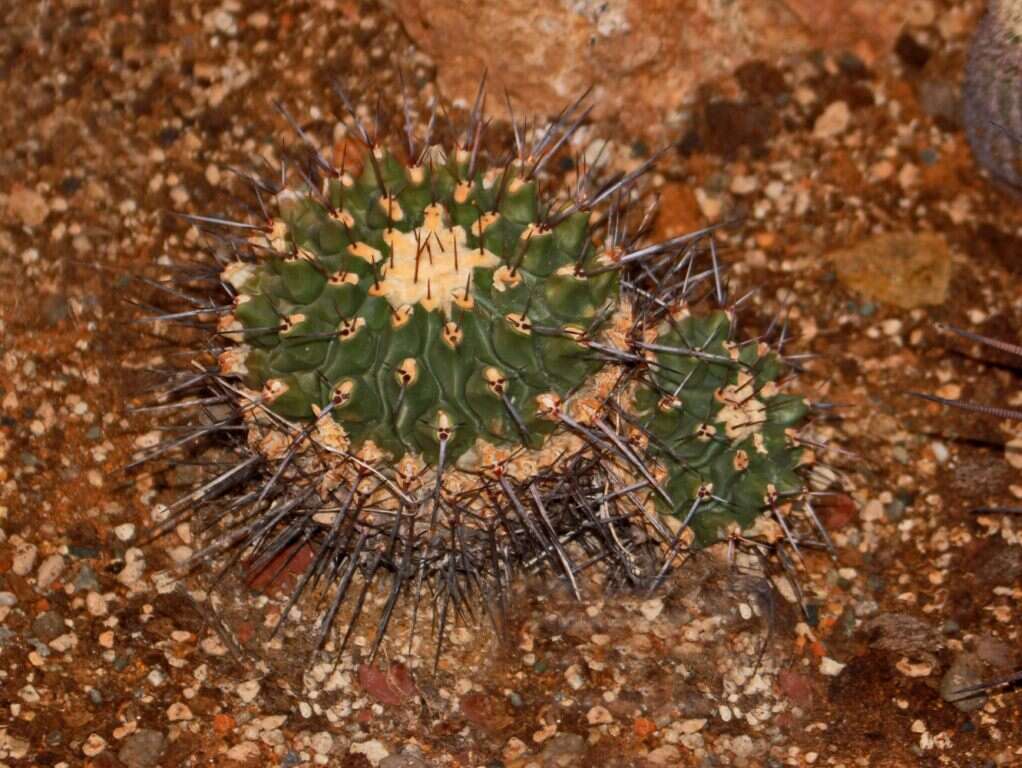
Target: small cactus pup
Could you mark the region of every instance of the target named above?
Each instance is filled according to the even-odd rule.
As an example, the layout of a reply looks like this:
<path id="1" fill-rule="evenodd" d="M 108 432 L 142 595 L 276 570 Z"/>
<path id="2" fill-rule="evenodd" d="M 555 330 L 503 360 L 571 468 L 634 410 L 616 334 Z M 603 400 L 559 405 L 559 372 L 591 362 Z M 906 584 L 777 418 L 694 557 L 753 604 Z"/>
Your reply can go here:
<path id="1" fill-rule="evenodd" d="M 788 367 L 765 342 L 738 343 L 734 313 L 721 309 L 700 316 L 678 307 L 660 326 L 653 342 L 643 346 L 654 353 L 646 385 L 638 388 L 635 399 L 637 421 L 650 437 L 649 454 L 656 457 L 665 472 L 664 488 L 672 502 L 658 498 L 661 512 L 682 519 L 683 526 L 692 528 L 697 544 L 706 545 L 719 537 L 719 531 L 733 521 L 743 528 L 751 525 L 764 509 L 776 508 L 778 500 L 801 496 L 806 485 L 801 468 L 815 461 L 815 454 L 800 441 L 798 430 L 804 423 L 810 407 L 802 396 L 781 392 L 781 379 Z M 783 514 L 775 518 L 784 525 Z"/>
<path id="2" fill-rule="evenodd" d="M 1022 25 L 1022 0 L 989 0 L 988 8 L 975 33 L 969 49 L 963 92 L 963 112 L 967 138 L 978 163 L 990 173 L 993 178 L 1018 192 L 1022 191 L 1022 155 L 1019 151 L 1019 141 L 1022 136 Z"/>
<path id="3" fill-rule="evenodd" d="M 261 391 L 261 400 L 272 413 L 289 420 L 331 421 L 341 443 L 363 453 L 384 455 L 413 476 L 425 466 L 438 469 L 480 468 L 504 450 L 540 450 L 555 427 L 549 408 L 586 382 L 601 365 L 586 348 L 585 339 L 597 337 L 617 304 L 616 271 L 593 271 L 610 262 L 589 240 L 589 212 L 576 212 L 550 227 L 540 217 L 537 183 L 516 166 L 484 169 L 464 148 L 447 155 L 433 146 L 410 167 L 379 147 L 368 154 L 358 179 L 347 173 L 326 181 L 322 194 L 288 191 L 278 194 L 279 218 L 252 244 L 269 249 L 262 263 L 233 262 L 221 276 L 236 292 L 233 313 L 225 316 L 222 331 L 244 342 L 223 353 L 221 373 L 234 373 L 248 386 Z"/>
<path id="4" fill-rule="evenodd" d="M 576 101 L 545 129 L 526 131 L 512 120 L 509 147 L 485 151 L 481 94 L 463 132 L 445 142 L 433 140 L 434 119 L 420 132 L 408 118 L 402 151 L 369 134 L 349 109 L 361 156 L 331 164 L 285 111 L 310 150 L 271 180 L 246 175 L 265 219 L 255 222 L 203 216 L 187 216 L 217 243 L 207 264 L 182 266 L 164 294 L 183 304 L 158 317 L 191 325 L 212 318 L 193 364 L 167 385 L 157 412 L 183 413 L 185 435 L 140 457 L 147 462 L 210 446 L 216 471 L 160 512 L 160 532 L 188 518 L 200 520 L 213 537 L 191 562 L 244 563 L 248 573 L 279 575 L 295 569 L 294 588 L 272 623 L 276 633 L 291 615 L 317 615 L 311 645 L 341 654 L 367 612 L 376 616 L 369 653 L 374 656 L 400 608 L 409 619 L 412 651 L 420 612 L 432 609 L 436 664 L 450 626 L 485 613 L 500 628 L 513 575 L 547 571 L 581 597 L 581 574 L 591 570 L 607 585 L 651 590 L 684 554 L 722 541 L 791 563 L 787 550 L 830 545 L 812 510 L 808 485 L 816 460 L 804 398 L 784 392 L 795 368 L 766 338 L 742 340 L 737 305 L 729 304 L 710 229 L 647 245 L 651 209 L 640 210 L 636 185 L 656 159 L 606 179 L 596 166 L 576 161 L 570 185 L 545 170 L 575 142 L 588 112 Z"/>

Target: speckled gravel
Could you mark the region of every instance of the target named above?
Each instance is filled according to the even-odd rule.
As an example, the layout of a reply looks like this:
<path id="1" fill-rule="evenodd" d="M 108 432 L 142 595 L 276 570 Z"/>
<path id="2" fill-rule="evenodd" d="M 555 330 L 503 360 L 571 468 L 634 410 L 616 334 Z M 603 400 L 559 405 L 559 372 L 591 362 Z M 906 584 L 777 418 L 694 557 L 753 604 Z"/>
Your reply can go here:
<path id="1" fill-rule="evenodd" d="M 955 97 L 967 37 L 981 3 L 922 0 L 893 55 L 871 63 L 838 52 L 749 65 L 707 90 L 678 121 L 686 128 L 653 181 L 663 206 L 657 229 L 666 236 L 739 214 L 744 223 L 721 234 L 737 293 L 758 287 L 746 310 L 749 333 L 784 307 L 795 349 L 814 354 L 801 384 L 814 398 L 843 406 L 819 424 L 836 491 L 818 504 L 837 555 L 805 551 L 800 580 L 809 616 L 800 614 L 790 583 L 731 569 L 720 551 L 695 560 L 655 596 L 599 595 L 578 605 L 547 585 L 521 584 L 505 645 L 485 625 L 461 627 L 433 676 L 428 631 L 412 639 L 402 620 L 374 666 L 367 663 L 368 638 L 357 635 L 343 657 L 308 655 L 300 623 L 266 642 L 283 602 L 236 584 L 211 598 L 205 578 L 174 581 L 174 566 L 196 550 L 198 533 L 185 522 L 154 546 L 144 539 L 172 492 L 159 477 L 117 469 L 158 436 L 124 412 L 153 350 L 142 353 L 125 273 L 151 273 L 158 259 L 198 254 L 198 234 L 164 212 L 222 212 L 236 185 L 226 167 L 276 153 L 290 133 L 270 104 L 279 98 L 324 142 L 344 140 L 328 81 L 338 76 L 356 96 L 394 95 L 399 61 L 409 83 L 428 96 L 433 72 L 381 7 L 346 0 L 281 6 L 251 2 L 10 2 L 0 10 L 0 96 L 0 405 L 0 766 L 344 765 L 364 768 L 736 765 L 1010 765 L 1022 759 L 1022 697 L 1009 692 L 963 701 L 953 691 L 1021 666 L 1022 517 L 969 512 L 973 507 L 1019 504 L 1018 461 L 1001 447 L 1020 436 L 997 423 L 906 397 L 910 390 L 1018 406 L 1019 378 L 997 354 L 937 333 L 937 320 L 1010 341 L 1022 337 L 1022 211 L 976 173 L 956 119 Z M 839 267 L 839 253 L 899 233 L 931 234 L 947 247 L 905 256 L 932 259 L 952 274 L 943 298 L 865 296 Z M 629 168 L 651 150 L 609 124 L 593 130 L 611 138 L 616 162 Z M 730 132 L 707 121 L 723 111 L 751 122 Z"/>

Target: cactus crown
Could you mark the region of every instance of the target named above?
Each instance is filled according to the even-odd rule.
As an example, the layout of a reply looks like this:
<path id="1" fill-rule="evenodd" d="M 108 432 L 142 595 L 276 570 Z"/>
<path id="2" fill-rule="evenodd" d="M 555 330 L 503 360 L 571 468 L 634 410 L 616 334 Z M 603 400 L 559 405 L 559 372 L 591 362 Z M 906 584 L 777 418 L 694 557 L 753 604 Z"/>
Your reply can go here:
<path id="1" fill-rule="evenodd" d="M 396 460 L 413 451 L 436 465 L 443 443 L 447 460 L 457 460 L 478 441 L 538 447 L 553 427 L 540 408 L 542 396 L 563 398 L 599 366 L 582 342 L 596 334 L 617 302 L 616 275 L 612 270 L 587 274 L 608 262 L 589 239 L 589 213 L 577 212 L 553 227 L 546 227 L 535 183 L 514 167 L 480 170 L 464 150 L 449 158 L 435 146 L 410 168 L 380 149 L 368 154 L 358 179 L 347 173 L 326 181 L 322 195 L 288 193 L 280 198 L 280 217 L 256 243 L 270 248 L 270 258 L 258 266 L 234 263 L 222 275 L 238 291 L 234 316 L 243 330 L 245 383 L 261 389 L 272 410 L 285 418 L 306 419 L 327 408 L 357 449 L 369 440 Z"/>

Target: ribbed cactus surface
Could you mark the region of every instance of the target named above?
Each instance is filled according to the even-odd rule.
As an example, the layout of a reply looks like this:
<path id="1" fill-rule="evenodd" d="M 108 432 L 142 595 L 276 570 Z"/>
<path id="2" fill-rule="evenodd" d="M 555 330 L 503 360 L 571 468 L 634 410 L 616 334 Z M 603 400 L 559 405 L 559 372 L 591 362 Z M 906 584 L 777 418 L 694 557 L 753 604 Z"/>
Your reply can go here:
<path id="1" fill-rule="evenodd" d="M 978 26 L 969 51 L 963 95 L 964 120 L 968 140 L 978 162 L 996 179 L 1022 191 L 1022 2 L 1018 0 L 991 0 L 987 12 Z"/>
<path id="2" fill-rule="evenodd" d="M 802 397 L 781 393 L 777 382 L 786 368 L 766 344 L 736 342 L 733 315 L 720 309 L 702 316 L 689 315 L 664 323 L 653 343 L 648 345 L 656 357 L 649 383 L 637 389 L 635 401 L 639 421 L 651 436 L 649 450 L 663 466 L 666 475 L 664 485 L 670 503 L 659 502 L 661 510 L 692 527 L 700 544 L 716 539 L 729 523 L 749 525 L 759 513 L 802 491 L 804 481 L 798 470 L 806 458 L 806 452 L 787 430 L 804 422 L 809 406 Z"/>
<path id="3" fill-rule="evenodd" d="M 387 152 L 366 160 L 361 177 L 330 180 L 323 195 L 304 194 L 281 197 L 280 218 L 267 237 L 272 256 L 259 265 L 231 265 L 223 275 L 238 291 L 234 316 L 245 330 L 244 374 L 248 385 L 261 389 L 272 410 L 289 419 L 308 419 L 327 406 L 357 448 L 368 440 L 397 459 L 410 450 L 437 462 L 443 441 L 447 460 L 457 459 L 480 440 L 538 447 L 554 426 L 543 410 L 544 396 L 562 397 L 599 367 L 582 342 L 595 336 L 617 303 L 616 274 L 588 238 L 588 214 L 577 213 L 548 230 L 540 223 L 536 184 L 514 173 L 470 168 L 470 156 L 450 157 L 434 150 L 422 164 L 407 168 Z"/>

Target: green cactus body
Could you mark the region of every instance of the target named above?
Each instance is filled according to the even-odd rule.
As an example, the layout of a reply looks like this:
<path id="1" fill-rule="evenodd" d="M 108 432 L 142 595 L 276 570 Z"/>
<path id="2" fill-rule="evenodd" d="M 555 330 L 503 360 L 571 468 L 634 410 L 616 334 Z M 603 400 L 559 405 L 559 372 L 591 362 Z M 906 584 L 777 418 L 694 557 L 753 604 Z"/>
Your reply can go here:
<path id="1" fill-rule="evenodd" d="M 648 382 L 637 389 L 634 400 L 639 421 L 650 436 L 649 452 L 657 457 L 665 469 L 664 489 L 671 502 L 657 497 L 661 513 L 688 522 L 695 534 L 697 545 L 718 539 L 731 522 L 747 528 L 762 511 L 803 490 L 804 481 L 797 470 L 808 455 L 787 430 L 804 422 L 809 406 L 803 398 L 780 393 L 777 382 L 784 369 L 776 354 L 756 343 L 740 345 L 732 341 L 734 320 L 726 311 L 716 311 L 704 316 L 687 315 L 661 327 L 650 348 L 653 354 Z"/>
<path id="2" fill-rule="evenodd" d="M 579 450 L 607 421 L 601 411 L 621 372 L 589 346 L 595 340 L 650 360 L 624 408 L 643 436 L 637 462 L 616 455 L 621 475 L 636 481 L 648 470 L 658 477 L 662 487 L 647 492 L 647 506 L 692 528 L 697 546 L 716 540 L 731 523 L 747 528 L 763 510 L 803 490 L 798 468 L 807 454 L 788 430 L 805 421 L 807 402 L 778 391 L 783 364 L 765 345 L 733 343 L 734 318 L 724 310 L 696 316 L 677 306 L 644 350 L 635 347 L 630 300 L 621 296 L 613 260 L 590 230 L 588 213 L 576 213 L 547 230 L 536 184 L 509 169 L 470 172 L 467 152 L 448 159 L 434 148 L 423 165 L 408 167 L 377 149 L 357 179 L 347 175 L 326 181 L 323 191 L 279 194 L 280 217 L 256 243 L 271 254 L 257 262 L 230 264 L 220 278 L 236 290 L 234 313 L 226 322 L 240 344 L 221 357 L 221 373 L 239 375 L 279 417 L 296 422 L 322 421 L 327 408 L 336 445 L 391 463 L 398 478 L 421 477 L 430 468 L 478 470 L 517 455 L 520 481 Z M 281 440 L 269 441 L 279 459 Z"/>
<path id="3" fill-rule="evenodd" d="M 542 228 L 536 184 L 512 172 L 477 171 L 470 177 L 466 152 L 448 160 L 434 149 L 426 164 L 406 168 L 392 155 L 377 151 L 357 180 L 347 175 L 326 183 L 323 193 L 281 196 L 281 219 L 265 239 L 277 253 L 254 267 L 229 267 L 223 278 L 238 290 L 234 315 L 249 349 L 244 361 L 246 385 L 260 390 L 274 412 L 288 419 L 312 419 L 315 408 L 328 408 L 356 448 L 370 441 L 395 460 L 411 452 L 436 465 L 444 442 L 446 462 L 460 459 L 480 440 L 496 445 L 540 445 L 552 426 L 536 406 L 536 397 L 550 392 L 561 397 L 583 384 L 599 365 L 582 341 L 595 335 L 619 298 L 615 272 L 585 275 L 599 260 L 589 235 L 588 214 L 578 213 L 549 230 Z"/>

